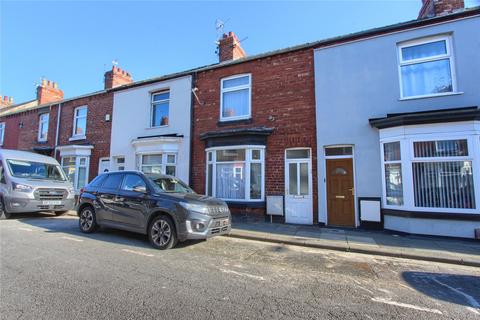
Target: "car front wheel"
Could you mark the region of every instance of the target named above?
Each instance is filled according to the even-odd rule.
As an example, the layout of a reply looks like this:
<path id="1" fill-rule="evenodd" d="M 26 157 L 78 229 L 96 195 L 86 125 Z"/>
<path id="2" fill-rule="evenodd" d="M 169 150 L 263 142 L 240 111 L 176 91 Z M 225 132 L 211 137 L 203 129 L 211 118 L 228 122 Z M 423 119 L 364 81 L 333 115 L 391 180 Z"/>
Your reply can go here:
<path id="1" fill-rule="evenodd" d="M 10 213 L 7 212 L 2 198 L 0 198 L 0 220 L 8 219 L 10 217 Z"/>
<path id="2" fill-rule="evenodd" d="M 96 217 L 95 212 L 93 208 L 89 206 L 87 206 L 82 209 L 79 215 L 79 227 L 81 232 L 86 233 L 90 233 L 95 232 L 98 226 L 96 222 Z"/>
<path id="3" fill-rule="evenodd" d="M 173 248 L 176 245 L 177 241 L 175 226 L 173 222 L 169 217 L 165 216 L 159 216 L 154 218 L 150 224 L 149 229 L 148 235 L 150 242 L 154 248 L 162 250 L 169 249 Z"/>

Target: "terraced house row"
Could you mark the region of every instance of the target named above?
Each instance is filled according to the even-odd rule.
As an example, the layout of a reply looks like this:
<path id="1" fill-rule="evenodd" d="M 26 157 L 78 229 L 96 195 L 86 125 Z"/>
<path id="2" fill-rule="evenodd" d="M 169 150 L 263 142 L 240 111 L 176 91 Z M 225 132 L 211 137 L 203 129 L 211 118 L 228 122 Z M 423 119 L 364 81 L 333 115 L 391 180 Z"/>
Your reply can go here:
<path id="1" fill-rule="evenodd" d="M 105 74 L 105 89 L 79 97 L 65 98 L 57 83 L 45 80 L 37 89 L 37 99 L 15 105 L 8 97 L 3 99 L 0 111 L 0 141 L 3 148 L 27 150 L 57 157 L 78 190 L 100 173 L 112 170 L 137 170 L 175 175 L 190 184 L 197 192 L 225 199 L 234 213 L 268 218 L 289 223 L 387 229 L 413 233 L 473 238 L 480 222 L 480 8 L 465 9 L 462 1 L 424 0 L 418 20 L 407 22 L 252 56 L 246 55 L 234 33 L 224 34 L 218 42 L 219 63 L 147 80 L 133 82 L 131 74 L 115 66 Z"/>

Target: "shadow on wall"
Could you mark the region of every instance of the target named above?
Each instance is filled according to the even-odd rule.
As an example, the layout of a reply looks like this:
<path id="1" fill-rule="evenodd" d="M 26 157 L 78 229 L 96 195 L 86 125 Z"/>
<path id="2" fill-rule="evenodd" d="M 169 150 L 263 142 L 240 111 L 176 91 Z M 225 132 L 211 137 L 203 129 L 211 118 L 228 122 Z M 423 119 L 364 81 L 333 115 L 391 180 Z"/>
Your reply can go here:
<path id="1" fill-rule="evenodd" d="M 88 239 L 137 247 L 145 249 L 150 249 L 158 252 L 159 250 L 154 249 L 150 244 L 146 235 L 120 230 L 101 227 L 96 233 L 87 234 L 80 232 L 78 225 L 78 218 L 58 217 L 52 214 L 41 212 L 43 213 L 25 213 L 13 214 L 8 220 L 18 220 L 25 224 L 45 229 L 44 233 L 60 233 Z M 181 249 L 202 242 L 202 240 L 191 240 L 183 242 L 179 242 L 173 249 Z"/>
<path id="2" fill-rule="evenodd" d="M 432 298 L 469 307 L 478 308 L 480 312 L 480 276 L 464 275 L 440 273 L 412 272 L 403 272 L 402 277 L 411 287 L 424 294 Z"/>

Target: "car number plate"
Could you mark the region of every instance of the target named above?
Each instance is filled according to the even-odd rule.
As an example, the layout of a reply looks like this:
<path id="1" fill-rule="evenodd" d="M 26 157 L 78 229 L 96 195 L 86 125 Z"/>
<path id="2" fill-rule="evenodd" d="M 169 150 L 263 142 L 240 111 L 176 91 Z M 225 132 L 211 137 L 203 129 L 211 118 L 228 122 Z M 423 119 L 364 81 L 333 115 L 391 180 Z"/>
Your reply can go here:
<path id="1" fill-rule="evenodd" d="M 42 204 L 45 205 L 61 205 L 62 203 L 62 201 L 56 200 L 52 200 L 48 201 L 42 201 Z"/>

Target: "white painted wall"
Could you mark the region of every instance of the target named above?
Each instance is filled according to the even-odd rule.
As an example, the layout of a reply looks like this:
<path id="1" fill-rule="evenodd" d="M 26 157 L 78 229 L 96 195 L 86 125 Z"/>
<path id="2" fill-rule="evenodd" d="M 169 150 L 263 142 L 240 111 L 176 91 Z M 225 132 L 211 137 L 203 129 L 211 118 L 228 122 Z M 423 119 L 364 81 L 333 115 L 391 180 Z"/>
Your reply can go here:
<path id="1" fill-rule="evenodd" d="M 191 109 L 191 76 L 182 77 L 115 92 L 112 120 L 111 145 L 110 152 L 112 170 L 114 165 L 114 157 L 125 156 L 125 170 L 137 170 L 136 152 L 148 153 L 149 152 L 174 151 L 178 150 L 177 159 L 177 177 L 189 184 Z M 151 93 L 162 90 L 170 90 L 169 125 L 164 127 L 150 128 L 151 106 Z M 145 139 L 145 142 L 132 144 L 133 141 L 143 141 L 139 137 L 155 136 L 174 134 L 184 135 L 179 139 Z"/>

